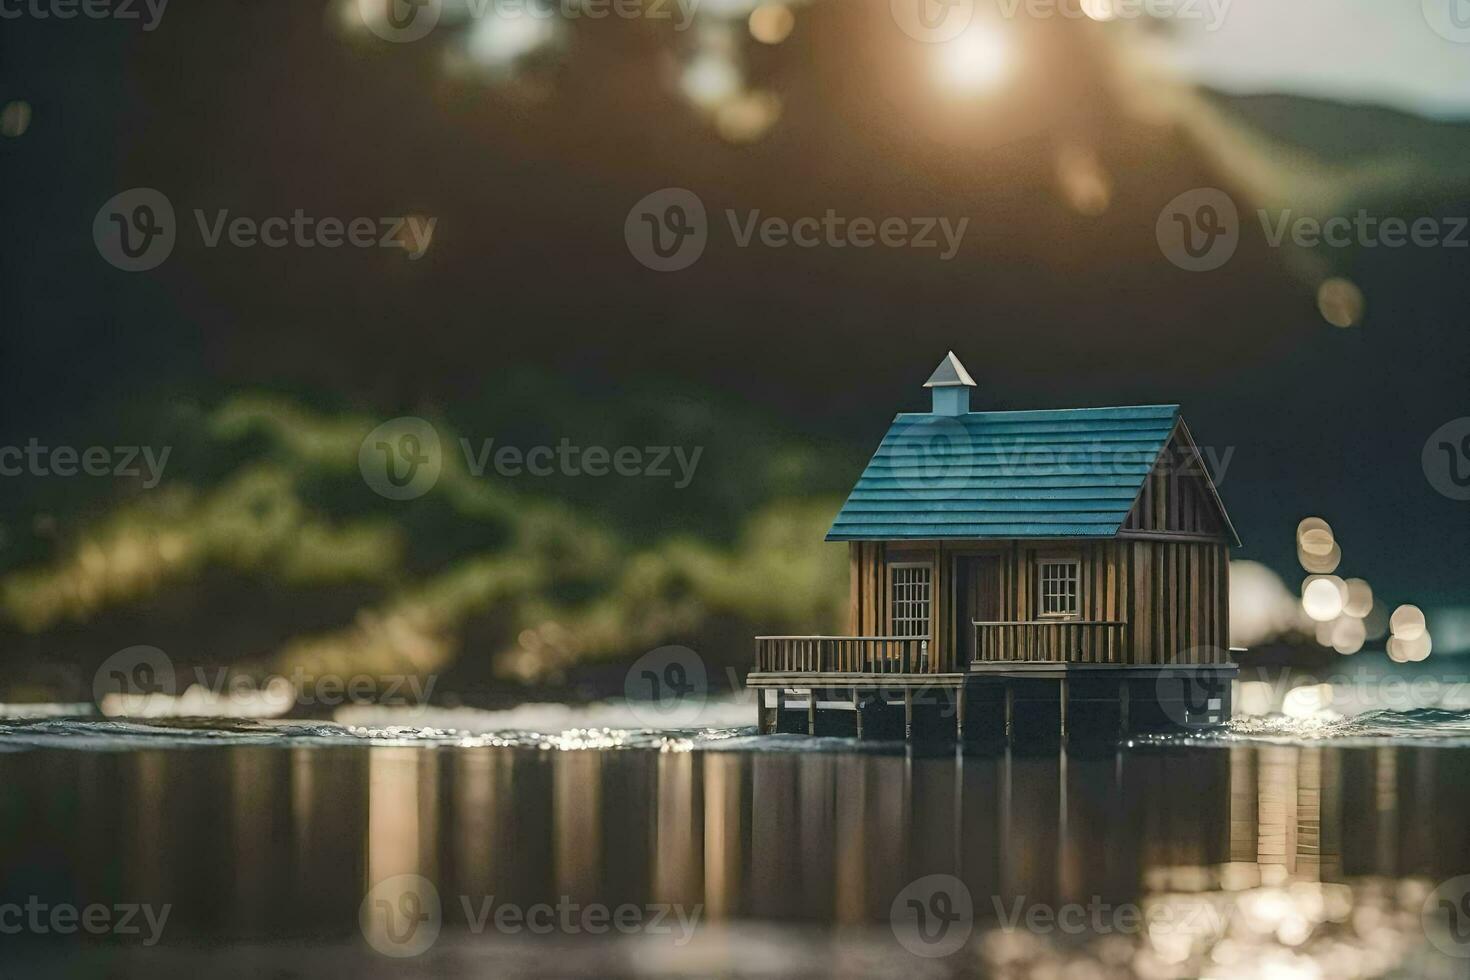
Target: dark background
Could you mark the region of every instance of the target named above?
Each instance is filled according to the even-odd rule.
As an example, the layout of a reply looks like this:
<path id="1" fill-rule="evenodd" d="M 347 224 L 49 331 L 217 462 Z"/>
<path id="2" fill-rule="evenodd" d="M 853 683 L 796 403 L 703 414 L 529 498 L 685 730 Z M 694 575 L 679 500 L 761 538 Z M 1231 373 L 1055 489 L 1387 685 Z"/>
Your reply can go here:
<path id="1" fill-rule="evenodd" d="M 568 669 L 677 641 L 743 665 L 751 630 L 830 630 L 845 592 L 845 553 L 819 536 L 895 411 L 926 408 L 921 382 L 951 347 L 978 380 L 977 410 L 1179 401 L 1200 444 L 1235 451 L 1220 488 L 1245 548 L 1297 590 L 1296 523 L 1310 514 L 1329 520 L 1345 555 L 1337 574 L 1367 577 L 1382 601 L 1447 611 L 1466 605 L 1468 506 L 1435 493 L 1419 463 L 1428 434 L 1468 410 L 1470 249 L 1318 249 L 1306 257 L 1266 243 L 1254 207 L 1312 209 L 1294 189 L 1334 190 L 1340 214 L 1465 215 L 1466 125 L 1350 94 L 1218 90 L 1185 76 L 1139 84 L 1129 70 L 1140 42 L 1169 43 L 1169 29 L 1073 20 L 1015 22 L 1015 73 L 998 91 L 970 101 L 936 94 L 926 67 L 933 51 L 897 30 L 884 4 L 820 2 L 795 8 L 795 30 L 778 46 L 741 39 L 746 85 L 780 95 L 781 117 L 755 142 L 728 142 L 678 88 L 698 35 L 643 21 L 571 21 L 560 44 L 494 76 L 446 70 L 455 27 L 403 46 L 340 27 L 341 10 L 319 2 L 171 4 L 156 31 L 114 21 L 8 21 L 0 33 L 0 103 L 23 98 L 34 112 L 25 133 L 0 140 L 7 239 L 0 249 L 0 442 L 174 447 L 160 491 L 113 479 L 5 477 L 0 488 L 0 659 L 53 695 L 114 649 L 149 642 L 187 659 L 281 665 L 308 656 L 294 641 L 325 635 L 346 652 L 373 647 L 361 611 L 382 611 L 480 560 L 539 571 L 511 591 L 489 587 L 421 629 L 434 653 L 385 653 L 454 671 L 450 687 L 486 692 L 507 679 L 561 683 Z M 564 479 L 496 486 L 493 517 L 443 492 L 404 504 L 371 495 L 355 472 L 356 445 L 372 424 L 412 413 L 476 441 L 705 446 L 692 487 Z M 924 250 L 735 247 L 724 209 L 773 215 L 969 216 L 969 231 L 953 261 Z M 255 216 L 437 216 L 433 246 L 416 262 L 395 250 L 202 247 L 192 209 Z M 208 500 L 247 514 L 288 506 L 296 522 L 266 556 L 214 538 L 179 565 L 87 573 L 89 544 L 110 555 L 119 527 L 194 534 Z M 91 238 L 92 217 L 111 195 L 138 185 L 161 189 L 179 213 L 179 245 L 159 269 L 130 275 L 102 261 Z M 693 189 L 710 212 L 710 245 L 693 268 L 663 275 L 640 266 L 623 242 L 623 222 L 635 200 L 667 185 Z M 1219 271 L 1186 273 L 1162 255 L 1153 229 L 1165 202 L 1194 187 L 1224 187 L 1242 207 L 1241 248 Z M 329 572 L 303 574 L 287 553 L 306 526 L 374 528 L 384 546 Z M 1318 312 L 1317 287 L 1328 275 L 1351 279 L 1367 300 L 1359 323 L 1339 329 Z M 1081 156 L 1106 184 L 1106 208 L 1076 203 L 1063 161 Z M 548 622 L 592 638 L 516 664 Z M 340 422 L 350 433 L 316 456 L 292 440 Z M 267 502 L 229 490 L 250 475 L 277 474 Z M 1470 646 L 1470 637 L 1436 632 L 1436 654 Z M 37 588 L 50 589 L 58 612 L 35 617 Z M 1443 70 L 1427 59 L 1397 66 L 1408 74 Z"/>

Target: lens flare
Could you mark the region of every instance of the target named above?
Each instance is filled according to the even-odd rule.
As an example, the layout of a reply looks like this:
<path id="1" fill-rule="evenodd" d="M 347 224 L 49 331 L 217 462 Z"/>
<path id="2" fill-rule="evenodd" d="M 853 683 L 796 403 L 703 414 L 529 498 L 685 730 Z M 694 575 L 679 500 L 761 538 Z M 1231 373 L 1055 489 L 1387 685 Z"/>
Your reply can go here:
<path id="1" fill-rule="evenodd" d="M 1005 37 L 992 28 L 976 23 L 959 36 L 938 46 L 936 69 L 939 81 L 954 92 L 964 95 L 976 95 L 995 91 L 1004 80 L 1010 71 L 1010 51 Z"/>

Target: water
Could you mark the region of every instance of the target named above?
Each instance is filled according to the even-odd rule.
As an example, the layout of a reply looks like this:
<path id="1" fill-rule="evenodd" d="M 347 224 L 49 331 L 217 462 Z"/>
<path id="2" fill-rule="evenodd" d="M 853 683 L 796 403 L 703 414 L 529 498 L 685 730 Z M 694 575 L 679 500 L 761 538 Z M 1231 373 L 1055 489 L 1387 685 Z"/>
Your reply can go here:
<path id="1" fill-rule="evenodd" d="M 1470 711 L 1443 708 L 1243 719 L 1219 734 L 1137 738 L 1129 743 L 908 752 L 902 745 L 759 735 L 741 726 L 659 731 L 639 729 L 609 706 L 581 711 L 547 706 L 510 715 L 468 711 L 410 715 L 363 710 L 326 722 L 35 717 L 0 722 L 0 976 L 163 977 L 875 976 L 1241 977 L 1470 976 L 1470 934 L 1461 942 L 1470 875 Z M 64 932 L 66 910 L 92 906 L 98 929 Z M 33 909 L 40 919 L 4 933 Z"/>

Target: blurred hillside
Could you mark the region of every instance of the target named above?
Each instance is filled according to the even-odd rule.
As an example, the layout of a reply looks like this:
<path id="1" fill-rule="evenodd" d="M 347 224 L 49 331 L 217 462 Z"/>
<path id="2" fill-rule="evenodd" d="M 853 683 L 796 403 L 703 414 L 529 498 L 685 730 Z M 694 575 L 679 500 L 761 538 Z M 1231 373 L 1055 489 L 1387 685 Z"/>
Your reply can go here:
<path id="1" fill-rule="evenodd" d="M 418 500 L 389 501 L 372 490 L 359 471 L 359 448 L 379 420 L 276 395 L 242 394 L 208 410 L 174 402 L 157 430 L 173 446 L 166 479 L 157 489 L 131 488 L 117 499 L 29 500 L 30 528 L 10 526 L 0 596 L 8 686 L 62 686 L 62 697 L 87 693 L 96 664 L 119 647 L 141 642 L 164 648 L 179 664 L 233 665 L 248 672 L 447 674 L 445 688 L 464 695 L 498 682 L 567 686 L 574 664 L 629 657 L 668 642 L 691 644 L 718 666 L 745 663 L 754 628 L 835 628 L 846 589 L 846 550 L 822 542 L 842 479 L 862 459 L 772 431 L 741 412 L 674 397 L 625 401 L 616 412 L 563 392 L 565 417 L 502 415 L 522 395 L 513 383 L 478 406 L 434 417 L 443 469 L 435 488 Z M 562 475 L 518 479 L 470 471 L 460 444 L 551 445 L 571 431 L 582 446 L 702 446 L 697 477 L 685 489 L 648 477 Z M 545 397 L 554 383 L 525 381 Z"/>

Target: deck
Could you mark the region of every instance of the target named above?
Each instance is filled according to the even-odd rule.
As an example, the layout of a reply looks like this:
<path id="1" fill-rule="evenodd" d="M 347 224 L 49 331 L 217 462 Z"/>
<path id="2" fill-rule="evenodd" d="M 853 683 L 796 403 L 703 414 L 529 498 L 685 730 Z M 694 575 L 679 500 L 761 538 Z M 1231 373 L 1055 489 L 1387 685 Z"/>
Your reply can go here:
<path id="1" fill-rule="evenodd" d="M 966 737 L 966 713 L 981 711 L 1010 738 L 1020 715 L 1036 708 L 1056 719 L 1056 730 L 1066 737 L 1070 716 L 1080 709 L 1111 712 L 1120 734 L 1131 731 L 1134 720 L 1221 723 L 1230 716 L 1230 684 L 1238 670 L 1234 663 L 1131 663 L 1126 621 L 1047 620 L 1026 622 L 974 622 L 974 658 L 964 663 L 954 649 L 934 649 L 925 637 L 837 636 L 757 636 L 756 664 L 746 684 L 759 692 L 759 723 L 761 732 L 796 731 L 818 734 L 833 714 L 849 718 L 834 727 L 863 736 L 886 711 L 892 729 L 901 709 L 903 736 L 913 738 L 917 721 L 936 714 L 960 741 Z"/>

